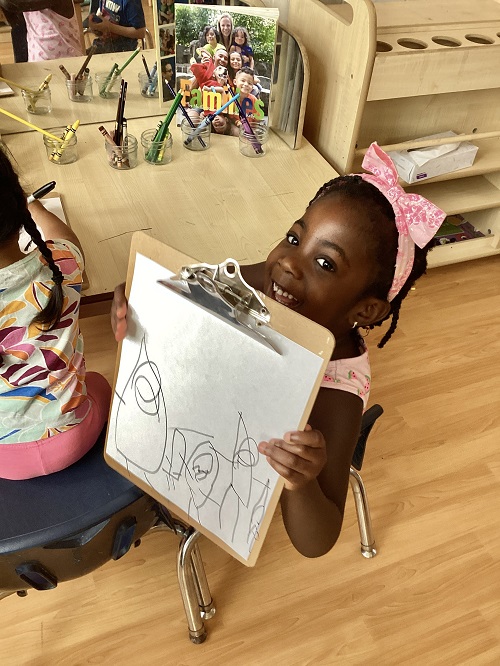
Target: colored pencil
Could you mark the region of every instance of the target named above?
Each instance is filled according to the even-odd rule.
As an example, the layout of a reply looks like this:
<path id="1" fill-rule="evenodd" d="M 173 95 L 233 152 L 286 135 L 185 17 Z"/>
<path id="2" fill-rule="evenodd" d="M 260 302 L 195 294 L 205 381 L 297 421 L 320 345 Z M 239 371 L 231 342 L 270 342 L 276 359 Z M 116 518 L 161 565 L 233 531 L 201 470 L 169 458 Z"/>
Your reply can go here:
<path id="1" fill-rule="evenodd" d="M 179 103 L 179 107 L 184 117 L 193 130 L 195 126 L 185 107 L 184 107 L 182 103 Z M 176 94 L 174 90 L 169 82 L 165 81 L 165 83 L 171 95 L 175 98 Z M 205 143 L 201 136 L 197 136 L 198 140 L 203 147 L 207 147 Z"/>
<path id="2" fill-rule="evenodd" d="M 6 83 L 11 86 L 15 87 L 30 93 L 35 94 L 39 91 L 36 91 L 20 84 L 14 82 L 3 77 L 0 77 L 0 81 L 2 81 Z"/>
<path id="3" fill-rule="evenodd" d="M 137 55 L 141 49 L 137 48 L 131 55 L 120 69 L 119 67 L 117 71 L 117 77 L 119 74 L 120 76 L 123 71 Z"/>
<path id="4" fill-rule="evenodd" d="M 63 141 L 61 137 L 58 137 L 39 127 L 1 108 L 0 107 L 0 112 L 17 121 L 47 136 L 52 139 L 62 143 Z"/>
<path id="5" fill-rule="evenodd" d="M 75 78 L 78 80 L 82 78 L 90 60 L 94 54 L 96 50 L 96 46 L 92 45 L 92 46 L 85 60 L 77 74 Z"/>
<path id="6" fill-rule="evenodd" d="M 245 132 L 249 135 L 250 139 L 249 139 L 256 153 L 259 154 L 263 152 L 262 146 L 256 137 L 244 111 L 239 101 L 240 100 L 235 100 L 236 105 L 238 109 L 240 118 L 245 128 Z M 233 96 L 235 94 L 235 90 L 228 83 L 228 89 Z"/>
<path id="7" fill-rule="evenodd" d="M 237 93 L 217 110 L 204 118 L 202 121 L 190 135 L 188 135 L 184 141 L 184 145 L 188 146 L 212 121 L 216 116 L 220 114 L 223 110 L 229 106 L 239 98 L 240 94 L 241 93 Z"/>

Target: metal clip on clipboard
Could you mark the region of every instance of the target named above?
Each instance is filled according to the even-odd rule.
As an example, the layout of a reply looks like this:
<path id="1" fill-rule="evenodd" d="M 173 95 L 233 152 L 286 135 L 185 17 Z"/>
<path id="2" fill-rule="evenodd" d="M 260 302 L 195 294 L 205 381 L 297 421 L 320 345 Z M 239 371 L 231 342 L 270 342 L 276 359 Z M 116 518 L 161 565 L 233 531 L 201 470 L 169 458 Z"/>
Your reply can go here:
<path id="1" fill-rule="evenodd" d="M 279 354 L 279 351 L 266 335 L 263 329 L 270 326 L 271 314 L 256 290 L 246 283 L 242 277 L 238 262 L 232 259 L 228 259 L 218 265 L 202 264 L 183 266 L 178 273 L 168 280 L 160 280 L 160 284 L 173 289 L 185 297 L 234 324 L 240 325 L 246 333 L 250 333 L 252 337 Z"/>

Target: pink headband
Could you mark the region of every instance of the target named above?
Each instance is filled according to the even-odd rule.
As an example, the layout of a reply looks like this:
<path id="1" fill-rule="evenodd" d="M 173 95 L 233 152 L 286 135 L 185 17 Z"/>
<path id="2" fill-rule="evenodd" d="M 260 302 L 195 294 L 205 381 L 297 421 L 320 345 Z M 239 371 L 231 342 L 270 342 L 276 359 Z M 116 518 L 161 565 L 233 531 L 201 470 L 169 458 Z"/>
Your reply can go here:
<path id="1" fill-rule="evenodd" d="M 422 248 L 433 238 L 447 214 L 419 194 L 407 193 L 398 183 L 398 174 L 394 164 L 388 155 L 374 142 L 369 146 L 361 166 L 371 174 L 360 174 L 362 179 L 374 185 L 388 200 L 392 205 L 395 215 L 395 221 L 399 236 L 394 278 L 387 299 L 391 302 L 405 283 L 411 271 L 414 262 L 415 244 Z"/>

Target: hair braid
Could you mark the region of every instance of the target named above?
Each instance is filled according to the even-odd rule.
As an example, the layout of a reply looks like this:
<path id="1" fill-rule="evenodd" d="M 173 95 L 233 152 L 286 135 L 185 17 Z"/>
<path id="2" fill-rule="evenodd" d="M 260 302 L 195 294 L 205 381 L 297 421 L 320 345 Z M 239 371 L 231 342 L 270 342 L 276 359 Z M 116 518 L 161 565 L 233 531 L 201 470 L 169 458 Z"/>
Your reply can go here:
<path id="1" fill-rule="evenodd" d="M 51 251 L 43 239 L 28 209 L 25 210 L 24 227 L 43 256 L 52 272 L 54 285 L 51 289 L 51 293 L 47 304 L 35 317 L 32 323 L 47 325 L 46 330 L 52 330 L 58 322 L 62 312 L 64 296 L 62 286 L 64 277 L 60 269 L 55 262 Z"/>
<path id="2" fill-rule="evenodd" d="M 309 206 L 322 197 L 338 195 L 345 197 L 353 201 L 366 206 L 366 212 L 368 228 L 371 233 L 368 241 L 373 252 L 376 271 L 373 281 L 367 288 L 362 296 L 374 296 L 381 299 L 386 300 L 393 280 L 397 253 L 398 239 L 398 233 L 395 223 L 395 215 L 392 206 L 385 196 L 372 184 L 364 180 L 358 175 L 344 175 L 329 181 L 320 188 L 313 199 L 309 202 Z M 409 276 L 399 292 L 390 303 L 390 310 L 386 317 L 368 327 L 370 329 L 380 325 L 389 318 L 391 318 L 390 326 L 378 344 L 379 349 L 384 347 L 396 329 L 399 319 L 402 302 L 418 278 L 425 274 L 427 266 L 427 254 L 431 246 L 429 244 L 423 248 L 415 246 L 415 254 L 413 266 Z"/>

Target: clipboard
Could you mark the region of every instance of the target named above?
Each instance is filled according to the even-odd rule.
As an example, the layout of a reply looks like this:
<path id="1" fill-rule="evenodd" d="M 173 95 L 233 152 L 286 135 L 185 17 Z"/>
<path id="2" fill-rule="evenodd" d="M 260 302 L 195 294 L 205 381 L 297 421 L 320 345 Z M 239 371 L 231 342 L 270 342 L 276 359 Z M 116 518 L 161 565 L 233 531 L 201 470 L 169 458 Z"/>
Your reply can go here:
<path id="1" fill-rule="evenodd" d="M 202 264 L 140 231 L 132 236 L 126 288 L 129 301 L 127 338 L 119 345 L 105 451 L 106 463 L 247 566 L 254 566 L 285 482 L 256 449 L 260 441 L 282 436 L 286 431 L 305 428 L 335 343 L 331 332 L 251 288 L 240 276 L 238 263 L 230 259 L 218 265 Z"/>

